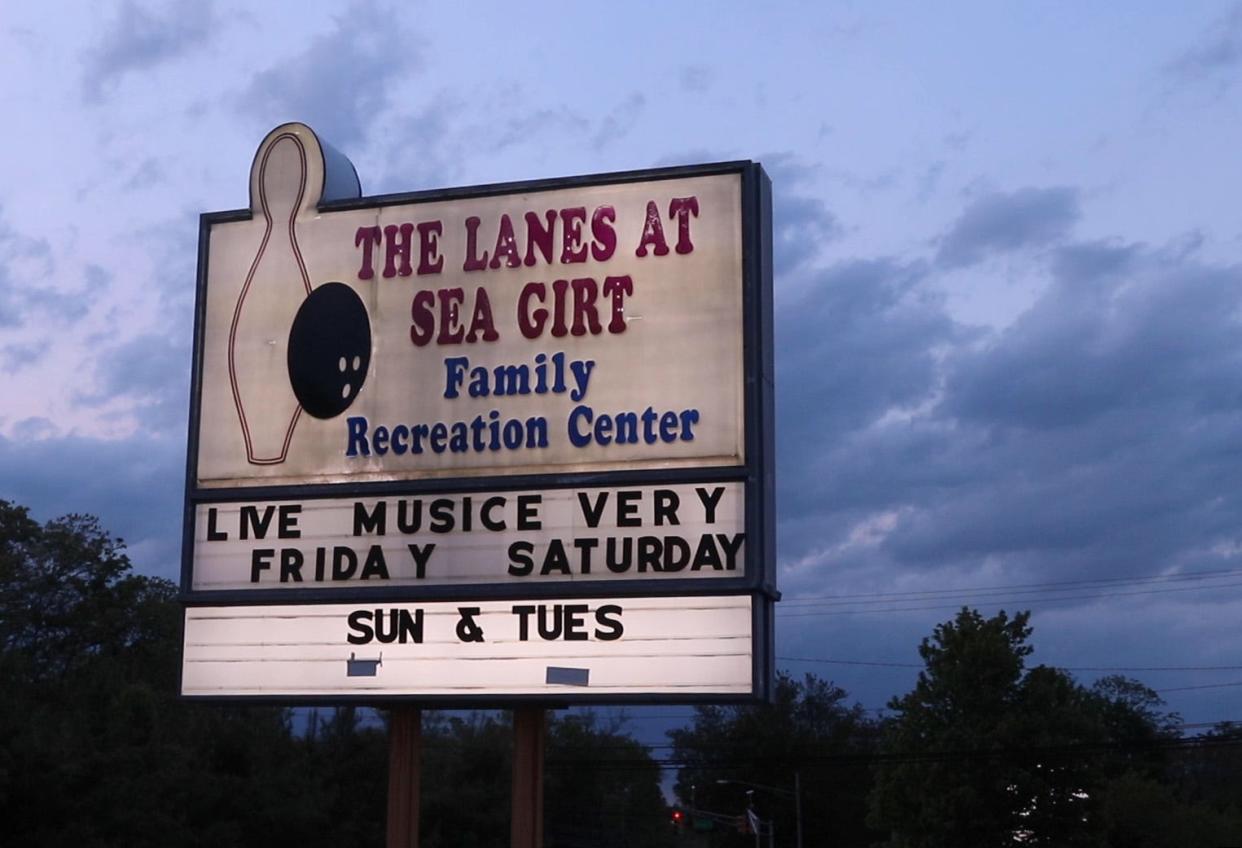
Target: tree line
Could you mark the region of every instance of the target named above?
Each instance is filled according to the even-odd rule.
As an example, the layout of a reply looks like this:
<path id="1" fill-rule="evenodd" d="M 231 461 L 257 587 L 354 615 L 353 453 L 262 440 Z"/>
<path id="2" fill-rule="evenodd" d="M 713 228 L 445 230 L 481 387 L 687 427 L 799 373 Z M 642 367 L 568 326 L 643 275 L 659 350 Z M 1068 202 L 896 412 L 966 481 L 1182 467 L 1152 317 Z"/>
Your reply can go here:
<path id="1" fill-rule="evenodd" d="M 772 704 L 697 708 L 689 725 L 669 732 L 670 754 L 658 758 L 619 722 L 605 723 L 590 715 L 557 715 L 549 724 L 545 786 L 545 844 L 552 848 L 666 846 L 725 848 L 755 844 L 754 821 L 764 844 L 795 845 L 798 785 L 804 845 L 968 848 L 999 845 L 1122 846 L 1242 845 L 1242 728 L 1227 724 L 1190 738 L 1152 690 L 1135 680 L 1112 676 L 1085 687 L 1063 670 L 1029 664 L 1031 627 L 1028 614 L 983 616 L 965 608 L 920 645 L 924 668 L 911 692 L 891 700 L 887 717 L 870 715 L 828 680 L 779 675 Z M 176 698 L 181 608 L 172 582 L 134 573 L 122 544 L 90 516 L 72 515 L 39 524 L 20 506 L 0 500 L 0 844 L 27 846 L 383 845 L 387 781 L 387 734 L 384 713 L 351 708 L 316 711 L 181 702 Z M 424 713 L 421 836 L 423 846 L 495 846 L 507 843 L 512 730 L 505 714 L 428 712 Z"/>

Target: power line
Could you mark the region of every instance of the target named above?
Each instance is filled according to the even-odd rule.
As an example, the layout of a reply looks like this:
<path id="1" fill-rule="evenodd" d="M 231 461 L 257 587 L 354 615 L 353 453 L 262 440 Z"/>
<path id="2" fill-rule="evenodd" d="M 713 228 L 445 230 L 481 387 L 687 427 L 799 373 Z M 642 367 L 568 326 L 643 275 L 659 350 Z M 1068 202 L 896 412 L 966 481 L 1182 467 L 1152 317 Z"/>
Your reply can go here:
<path id="1" fill-rule="evenodd" d="M 961 762 L 1000 759 L 1036 758 L 1040 760 L 1152 750 L 1197 750 L 1242 747 L 1242 738 L 1208 738 L 1196 736 L 1136 741 L 1113 741 L 1042 746 L 1017 746 L 989 749 L 967 749 L 920 751 L 868 752 L 841 754 L 816 754 L 797 757 L 800 767 L 865 766 L 889 763 L 936 762 Z M 703 763 L 690 758 L 670 756 L 642 761 L 591 759 L 593 767 L 614 770 L 649 769 L 653 762 L 664 768 L 704 768 L 713 771 L 770 765 L 775 762 L 787 764 L 786 758 L 745 756 Z M 560 760 L 555 767 L 579 767 L 588 760 Z"/>
<path id="2" fill-rule="evenodd" d="M 1242 681 L 1235 681 L 1224 683 L 1195 685 L 1178 687 L 1163 688 L 1154 690 L 1161 693 L 1223 688 L 1242 686 Z"/>
<path id="3" fill-rule="evenodd" d="M 1196 666 L 1069 666 L 1053 665 L 1052 667 L 1067 671 L 1108 672 L 1162 672 L 1235 671 L 1242 670 L 1242 665 Z M 922 663 L 902 663 L 896 662 L 852 660 L 833 658 L 821 658 L 777 656 L 778 661 L 796 662 L 909 669 L 921 669 L 925 667 Z"/>
<path id="4" fill-rule="evenodd" d="M 1011 590 L 1039 589 L 1054 590 L 1060 587 L 1082 587 L 1095 585 L 1140 584 L 1159 582 L 1174 582 L 1242 576 L 1242 569 L 1224 569 L 1165 575 L 1154 575 L 1131 577 L 1095 578 L 1076 580 L 1010 584 L 901 592 L 881 592 L 787 597 L 788 601 L 840 600 L 845 601 L 868 598 L 877 598 L 892 601 L 903 599 L 917 600 L 946 595 L 951 596 L 992 592 L 1007 592 Z"/>
<path id="5" fill-rule="evenodd" d="M 1090 594 L 1024 598 L 1020 599 L 1008 598 L 1001 600 L 993 598 L 987 599 L 990 604 L 997 604 L 1017 606 L 1032 604 L 1054 603 L 1078 600 L 1095 600 L 1105 598 L 1150 595 L 1164 595 L 1182 592 L 1193 592 L 1242 587 L 1242 582 L 1235 583 L 1154 590 L 1143 590 L 1131 592 L 1099 592 Z M 818 617 L 833 615 L 850 615 L 907 612 L 956 608 L 963 605 L 959 603 L 943 603 L 930 605 L 865 609 L 825 609 L 820 611 L 787 613 L 782 609 L 783 603 L 777 607 L 777 615 L 783 618 Z M 832 605 L 831 601 L 816 606 Z"/>

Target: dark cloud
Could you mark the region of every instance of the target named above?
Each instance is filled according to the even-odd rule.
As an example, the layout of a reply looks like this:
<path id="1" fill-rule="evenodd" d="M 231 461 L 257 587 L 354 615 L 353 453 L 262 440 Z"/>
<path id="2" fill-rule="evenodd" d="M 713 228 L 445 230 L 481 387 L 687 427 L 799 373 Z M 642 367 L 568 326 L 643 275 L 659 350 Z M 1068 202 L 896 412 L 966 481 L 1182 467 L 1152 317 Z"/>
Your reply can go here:
<path id="1" fill-rule="evenodd" d="M 645 97 L 639 92 L 634 92 L 609 112 L 600 122 L 591 138 L 592 148 L 598 151 L 625 137 L 632 129 L 645 107 Z"/>
<path id="2" fill-rule="evenodd" d="M 802 301 L 778 313 L 778 439 L 782 558 L 791 563 L 807 557 L 818 563 L 809 573 L 853 578 L 985 574 L 1004 582 L 1129 576 L 1181 570 L 1239 567 L 1242 531 L 1242 389 L 1242 267 L 1203 264 L 1191 254 L 1122 243 L 1082 243 L 1053 250 L 1047 291 L 1005 331 L 985 336 L 952 323 L 935 301 L 910 299 L 929 271 L 882 262 L 839 267 Z"/>
<path id="3" fill-rule="evenodd" d="M 171 334 L 186 337 L 192 332 L 192 313 L 194 304 L 198 246 L 199 213 L 195 210 L 184 209 L 154 224 L 138 229 L 128 234 L 126 239 L 137 244 L 140 249 L 150 257 L 157 272 L 150 281 L 159 304 L 163 323 Z M 101 284 L 109 284 L 111 277 L 101 279 Z"/>
<path id="4" fill-rule="evenodd" d="M 1242 267 L 1207 263 L 1183 242 L 1160 248 L 1112 241 L 1066 244 L 1048 251 L 1048 288 L 1011 326 L 995 333 L 955 325 L 937 300 L 916 297 L 933 280 L 938 268 L 882 259 L 804 273 L 813 284 L 802 301 L 786 303 L 777 313 L 778 545 L 786 602 L 778 606 L 778 654 L 917 661 L 917 641 L 966 602 L 986 613 L 1033 607 L 1038 661 L 1073 665 L 1170 665 L 1204 663 L 1236 654 L 1237 590 L 1226 581 L 1159 584 L 1121 582 L 1101 588 L 1080 582 L 1242 569 L 1242 347 Z M 827 675 L 872 705 L 910 683 L 872 669 L 781 663 Z M 1231 716 L 1232 703 L 1209 690 L 1174 695 L 1174 705 L 1196 721 Z M 1220 676 L 1140 675 L 1154 686 L 1219 682 Z M 1079 580 L 1061 592 L 1019 592 L 1012 586 Z M 854 597 L 827 607 L 805 598 Z M 946 587 L 969 587 L 949 596 Z"/>
<path id="5" fill-rule="evenodd" d="M 1242 64 L 1242 2 L 1235 5 L 1223 16 L 1211 24 L 1194 44 L 1188 47 L 1166 66 L 1166 72 L 1174 78 L 1189 81 L 1208 79 L 1220 79 L 1226 76 L 1232 76 L 1233 69 Z"/>
<path id="6" fill-rule="evenodd" d="M 581 114 L 567 106 L 562 105 L 555 108 L 544 108 L 522 113 L 503 122 L 498 134 L 492 143 L 494 150 L 501 151 L 528 142 L 533 138 L 549 133 L 567 133 L 582 134 L 590 130 L 591 122 Z"/>
<path id="7" fill-rule="evenodd" d="M 987 345 L 957 352 L 946 363 L 945 392 L 933 416 L 954 426 L 944 431 L 975 441 L 969 452 L 944 447 L 974 473 L 937 506 L 915 514 L 892 541 L 902 558 L 929 560 L 1011 554 L 1038 557 L 1043 573 L 1073 573 L 1090 567 L 1092 574 L 1148 572 L 1179 566 L 1206 545 L 1233 546 L 1242 526 L 1242 502 L 1232 481 L 1242 472 L 1242 323 L 1242 269 L 1168 260 L 1162 253 L 1134 247 L 1083 245 L 1061 251 L 1051 286 L 1033 307 Z"/>
<path id="8" fill-rule="evenodd" d="M 1056 275 L 1043 297 L 992 345 L 955 360 L 946 403 L 957 417 L 1034 430 L 1077 425 L 1107 413 L 1148 415 L 1155 404 L 1181 403 L 1190 413 L 1242 403 L 1242 328 L 1232 317 L 1241 306 L 1238 269 L 1203 267 L 1191 261 L 1173 263 L 1134 247 L 1087 245 L 1064 250 L 1055 264 Z"/>
<path id="9" fill-rule="evenodd" d="M 992 193 L 979 198 L 966 208 L 941 241 L 937 258 L 938 263 L 950 269 L 972 265 L 992 255 L 1047 246 L 1066 237 L 1080 216 L 1078 191 L 1067 187 L 1039 188 L 1028 187 L 1009 193 Z"/>
<path id="10" fill-rule="evenodd" d="M 465 144 L 458 123 L 463 111 L 463 103 L 448 92 L 440 92 L 424 106 L 409 114 L 394 118 L 390 126 L 376 137 L 377 144 L 367 159 L 355 161 L 365 194 L 404 192 L 421 189 L 443 188 L 456 183 L 464 168 L 460 152 Z"/>
<path id="11" fill-rule="evenodd" d="M 179 572 L 179 556 L 185 443 L 183 433 L 165 438 L 142 435 L 127 440 L 113 441 L 76 436 L 49 437 L 47 421 L 35 419 L 19 423 L 8 438 L 0 436 L 0 497 L 29 507 L 38 519 L 45 520 L 72 512 L 98 515 L 108 531 L 127 540 L 134 563 L 144 572 L 175 578 Z"/>
<path id="12" fill-rule="evenodd" d="M 9 374 L 14 374 L 35 363 L 42 359 L 50 347 L 50 342 L 45 340 L 40 342 L 6 344 L 0 348 L 0 369 Z"/>
<path id="13" fill-rule="evenodd" d="M 917 182 L 916 197 L 919 203 L 924 203 L 934 195 L 945 172 L 946 164 L 945 160 L 936 160 L 927 166 L 918 178 Z"/>
<path id="14" fill-rule="evenodd" d="M 968 333 L 945 314 L 942 305 L 919 294 L 919 285 L 926 282 L 927 266 L 884 260 L 846 262 L 825 270 L 810 273 L 805 295 L 778 308 L 776 331 L 778 466 L 782 520 L 788 522 L 810 517 L 818 526 L 826 514 L 847 505 L 834 489 L 843 470 L 835 465 L 843 458 L 859 461 L 875 460 L 874 456 L 856 456 L 853 449 L 844 447 L 894 410 L 914 409 L 928 402 L 939 381 L 937 349 L 966 340 Z M 817 543 L 813 538 L 789 547 L 790 552 L 801 551 Z M 865 487 L 884 485 L 879 478 L 868 474 Z"/>
<path id="15" fill-rule="evenodd" d="M 146 191 L 167 181 L 167 174 L 162 164 L 154 157 L 147 157 L 130 169 L 130 173 L 121 186 L 122 190 L 127 192 Z"/>
<path id="16" fill-rule="evenodd" d="M 53 295 L 47 291 L 43 284 L 53 268 L 51 248 L 46 239 L 31 239 L 13 230 L 4 220 L 4 210 L 0 206 L 0 327 L 16 327 L 24 324 L 32 307 L 37 307 L 55 299 Z"/>
<path id="17" fill-rule="evenodd" d="M 83 92 L 88 101 L 98 100 L 103 94 L 116 86 L 127 74 L 149 70 L 206 43 L 217 24 L 212 3 L 207 0 L 181 0 L 156 11 L 131 0 L 126 0 L 101 36 L 97 46 L 84 57 Z"/>
<path id="18" fill-rule="evenodd" d="M 679 68 L 678 73 L 679 83 L 684 91 L 694 94 L 702 94 L 709 90 L 713 81 L 713 74 L 710 68 L 700 65 L 690 65 Z"/>
<path id="19" fill-rule="evenodd" d="M 121 401 L 129 405 L 127 411 L 137 419 L 144 433 L 171 433 L 184 432 L 187 411 L 190 355 L 188 341 L 150 333 L 132 338 L 102 352 L 95 358 L 95 388 L 74 398 L 78 404 L 94 407 Z"/>
<path id="20" fill-rule="evenodd" d="M 836 217 L 817 194 L 814 179 L 816 170 L 789 153 L 772 153 L 761 156 L 761 161 L 773 184 L 773 214 L 774 270 L 778 281 L 816 256 L 827 243 L 840 235 L 840 226 Z"/>
<path id="21" fill-rule="evenodd" d="M 815 180 L 818 171 L 787 151 L 762 154 L 759 160 L 772 181 L 773 209 L 774 270 L 777 283 L 776 290 L 778 297 L 788 288 L 784 283 L 809 265 L 823 247 L 840 236 L 842 229 L 837 217 L 818 195 Z M 699 148 L 663 157 L 653 164 L 657 167 L 670 167 L 688 164 L 731 160 L 737 157 L 737 153 L 724 149 Z"/>
<path id="22" fill-rule="evenodd" d="M 90 306 L 95 297 L 96 291 L 88 286 L 80 291 L 70 292 L 59 291 L 37 285 L 25 291 L 23 298 L 30 312 L 37 311 L 58 323 L 71 324 L 78 322 L 89 313 Z M 95 266 L 87 266 L 83 276 L 89 279 Z"/>
<path id="23" fill-rule="evenodd" d="M 240 109 L 272 125 L 293 119 L 307 123 L 334 145 L 355 145 L 370 135 L 369 130 L 388 109 L 394 94 L 411 85 L 410 75 L 422 68 L 421 42 L 398 24 L 402 16 L 374 3 L 354 2 L 335 19 L 331 30 L 313 38 L 304 50 L 255 75 L 237 103 Z"/>

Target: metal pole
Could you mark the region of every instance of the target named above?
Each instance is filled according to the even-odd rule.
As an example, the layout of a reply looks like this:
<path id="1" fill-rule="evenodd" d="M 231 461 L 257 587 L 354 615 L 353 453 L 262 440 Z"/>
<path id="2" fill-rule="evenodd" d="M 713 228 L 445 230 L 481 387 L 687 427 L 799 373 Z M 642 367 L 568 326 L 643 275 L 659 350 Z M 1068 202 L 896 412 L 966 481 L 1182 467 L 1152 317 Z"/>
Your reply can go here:
<path id="1" fill-rule="evenodd" d="M 412 707 L 398 706 L 391 710 L 389 720 L 389 770 L 386 833 L 386 848 L 418 848 L 421 757 L 421 710 Z"/>
<path id="2" fill-rule="evenodd" d="M 536 707 L 526 707 L 513 710 L 514 744 L 511 801 L 511 848 L 543 848 L 543 773 L 546 726 L 545 709 Z"/>
<path id="3" fill-rule="evenodd" d="M 796 821 L 796 848 L 803 848 L 802 808 L 800 782 L 800 772 L 795 770 L 795 799 Z"/>

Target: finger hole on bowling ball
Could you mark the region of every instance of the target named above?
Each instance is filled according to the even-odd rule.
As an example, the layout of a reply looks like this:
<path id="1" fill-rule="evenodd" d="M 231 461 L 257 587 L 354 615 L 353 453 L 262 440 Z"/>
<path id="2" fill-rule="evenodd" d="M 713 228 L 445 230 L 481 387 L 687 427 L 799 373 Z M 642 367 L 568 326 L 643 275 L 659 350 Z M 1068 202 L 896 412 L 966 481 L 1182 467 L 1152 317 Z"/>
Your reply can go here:
<path id="1" fill-rule="evenodd" d="M 330 282 L 313 290 L 299 308 L 290 330 L 287 359 L 290 384 L 298 400 L 307 413 L 317 418 L 326 419 L 339 415 L 348 408 L 364 384 L 371 354 L 371 335 L 369 319 L 363 301 L 352 288 L 340 282 Z"/>

